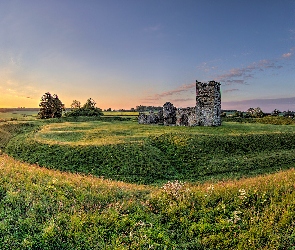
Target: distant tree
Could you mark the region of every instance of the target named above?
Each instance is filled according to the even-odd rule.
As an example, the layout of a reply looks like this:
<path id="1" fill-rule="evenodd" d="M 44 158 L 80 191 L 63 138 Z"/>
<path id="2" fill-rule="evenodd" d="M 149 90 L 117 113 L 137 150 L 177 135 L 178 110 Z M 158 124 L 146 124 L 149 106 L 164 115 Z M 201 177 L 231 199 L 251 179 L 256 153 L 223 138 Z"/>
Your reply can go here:
<path id="1" fill-rule="evenodd" d="M 255 118 L 263 117 L 264 115 L 264 114 L 260 107 L 256 107 L 258 108 L 249 108 L 247 111 L 248 116 Z"/>
<path id="2" fill-rule="evenodd" d="M 81 102 L 76 100 L 73 100 L 72 104 L 71 105 L 71 109 L 73 110 L 81 108 Z"/>
<path id="3" fill-rule="evenodd" d="M 252 108 L 250 108 L 246 111 L 247 115 L 250 115 L 248 116 L 252 117 L 254 113 L 254 108 L 250 107 Z"/>
<path id="4" fill-rule="evenodd" d="M 62 112 L 65 110 L 64 105 L 60 100 L 56 94 L 52 95 L 48 92 L 41 97 L 41 101 L 39 105 L 40 109 L 39 114 L 38 112 L 38 117 L 42 119 L 53 118 L 59 118 L 62 116 Z"/>
<path id="5" fill-rule="evenodd" d="M 111 110 L 113 109 L 109 108 L 105 111 L 113 111 Z"/>
<path id="6" fill-rule="evenodd" d="M 96 102 L 91 98 L 89 98 L 83 106 L 83 109 L 95 109 Z"/>
<path id="7" fill-rule="evenodd" d="M 220 117 L 224 118 L 228 116 L 227 115 L 226 112 L 222 112 L 220 116 Z"/>
<path id="8" fill-rule="evenodd" d="M 282 112 L 277 109 L 274 109 L 271 113 L 272 116 L 280 116 L 278 115 Z"/>
<path id="9" fill-rule="evenodd" d="M 243 115 L 243 112 L 239 111 L 235 111 L 233 115 L 231 116 L 234 117 L 241 117 L 242 119 Z"/>
<path id="10" fill-rule="evenodd" d="M 288 110 L 289 111 L 284 111 L 284 115 L 282 116 L 286 117 L 293 118 L 295 117 L 295 112 Z"/>
<path id="11" fill-rule="evenodd" d="M 96 103 L 93 99 L 89 98 L 83 106 L 78 108 L 78 103 L 75 102 L 75 106 L 76 104 L 77 108 L 73 109 L 69 112 L 66 113 L 66 116 L 70 117 L 73 116 L 102 116 L 103 114 L 102 110 L 99 108 L 95 107 Z M 79 103 L 80 105 L 80 102 Z"/>

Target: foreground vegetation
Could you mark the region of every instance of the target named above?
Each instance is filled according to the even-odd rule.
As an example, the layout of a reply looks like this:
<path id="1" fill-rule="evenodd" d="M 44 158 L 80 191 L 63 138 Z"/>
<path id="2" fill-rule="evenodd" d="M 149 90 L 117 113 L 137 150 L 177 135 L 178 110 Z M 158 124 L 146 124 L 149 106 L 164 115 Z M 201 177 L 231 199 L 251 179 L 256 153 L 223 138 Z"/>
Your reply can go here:
<path id="1" fill-rule="evenodd" d="M 112 181 L 100 178 L 59 172 L 19 162 L 3 154 L 0 157 L 0 249 L 292 249 L 295 245 L 295 227 L 294 223 L 295 213 L 295 170 L 292 169 L 271 175 L 233 181 L 196 185 L 175 181 L 166 183 L 161 187 L 145 186 Z"/>
<path id="2" fill-rule="evenodd" d="M 139 125 L 131 121 L 105 118 L 98 120 L 80 118 L 42 121 L 18 122 L 5 122 L 0 124 L 0 249 L 295 249 L 295 126 L 228 122 L 217 128 L 203 127 L 175 127 Z M 22 163 L 17 158 L 28 163 Z M 17 159 L 11 158 L 7 153 Z"/>

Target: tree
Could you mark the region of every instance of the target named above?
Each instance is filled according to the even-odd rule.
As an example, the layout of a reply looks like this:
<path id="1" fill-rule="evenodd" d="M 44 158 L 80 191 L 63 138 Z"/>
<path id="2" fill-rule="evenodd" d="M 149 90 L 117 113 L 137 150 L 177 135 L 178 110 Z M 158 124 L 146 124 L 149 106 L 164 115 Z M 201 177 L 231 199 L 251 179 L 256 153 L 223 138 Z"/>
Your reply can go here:
<path id="1" fill-rule="evenodd" d="M 247 114 L 251 117 L 257 118 L 259 117 L 263 117 L 264 115 L 264 114 L 260 107 L 256 107 L 258 108 L 250 108 L 247 110 Z"/>
<path id="2" fill-rule="evenodd" d="M 243 112 L 239 111 L 235 111 L 233 115 L 231 116 L 234 117 L 238 117 L 242 118 L 243 116 Z"/>
<path id="3" fill-rule="evenodd" d="M 102 116 L 103 114 L 102 110 L 99 108 L 95 107 L 96 103 L 93 99 L 89 98 L 86 102 L 81 108 L 80 106 L 80 102 L 74 100 L 72 104 L 73 106 L 73 103 L 75 108 L 68 112 L 66 114 L 67 117 L 80 116 Z"/>
<path id="4" fill-rule="evenodd" d="M 73 110 L 81 108 L 81 102 L 76 100 L 73 100 L 72 104 L 71 105 L 71 109 Z"/>
<path id="5" fill-rule="evenodd" d="M 91 98 L 89 98 L 83 106 L 83 109 L 91 109 L 89 110 L 94 109 L 95 109 L 96 102 Z"/>
<path id="6" fill-rule="evenodd" d="M 280 116 L 278 115 L 282 112 L 277 109 L 274 109 L 271 113 L 272 116 Z"/>
<path id="7" fill-rule="evenodd" d="M 289 111 L 285 111 L 283 116 L 285 117 L 294 118 L 295 116 L 295 112 L 288 110 Z"/>
<path id="8" fill-rule="evenodd" d="M 38 117 L 42 119 L 55 118 L 60 118 L 62 115 L 62 111 L 64 111 L 65 110 L 64 105 L 60 100 L 56 94 L 52 95 L 48 92 L 41 97 L 41 101 L 39 105 L 40 109 L 39 114 L 38 112 Z"/>

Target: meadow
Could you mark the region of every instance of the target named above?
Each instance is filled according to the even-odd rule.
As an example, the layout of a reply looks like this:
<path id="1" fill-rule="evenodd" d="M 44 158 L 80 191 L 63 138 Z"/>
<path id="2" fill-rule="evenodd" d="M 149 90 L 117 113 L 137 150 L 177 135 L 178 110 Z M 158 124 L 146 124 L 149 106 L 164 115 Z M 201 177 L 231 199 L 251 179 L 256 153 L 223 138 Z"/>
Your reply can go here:
<path id="1" fill-rule="evenodd" d="M 18 110 L 14 111 L 0 112 L 0 121 L 20 120 L 34 120 L 37 118 L 38 112 L 39 111 L 30 111 L 26 110 L 22 111 L 21 110 Z"/>
<path id="2" fill-rule="evenodd" d="M 25 121 L 32 120 L 36 120 L 38 115 L 39 110 L 25 109 L 0 109 L 0 122 L 6 121 L 17 120 L 23 121 L 24 119 Z M 137 117 L 139 113 L 140 112 L 113 111 L 104 111 L 103 114 L 107 117 L 113 117 L 117 116 L 122 117 Z"/>
<path id="3" fill-rule="evenodd" d="M 38 120 L 5 122 L 0 123 L 0 170 L 2 174 L 0 180 L 0 249 L 84 249 L 295 249 L 295 185 L 295 126 L 251 123 L 224 122 L 221 127 L 185 127 L 141 125 L 132 120 L 90 120 L 70 121 L 66 119 L 42 121 Z"/>

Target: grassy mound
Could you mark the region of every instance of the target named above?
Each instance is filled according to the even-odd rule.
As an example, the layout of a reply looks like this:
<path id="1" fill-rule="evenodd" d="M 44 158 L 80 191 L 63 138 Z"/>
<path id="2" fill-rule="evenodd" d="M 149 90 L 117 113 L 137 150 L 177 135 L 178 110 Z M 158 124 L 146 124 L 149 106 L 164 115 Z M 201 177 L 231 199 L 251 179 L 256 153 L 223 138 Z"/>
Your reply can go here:
<path id="1" fill-rule="evenodd" d="M 5 155 L 0 155 L 0 249 L 150 249 L 292 249 L 295 244 L 295 186 L 295 170 L 293 169 L 270 175 L 234 181 L 196 185 L 175 181 L 165 183 L 162 187 L 146 186 L 116 182 L 105 179 L 89 176 L 65 173 L 19 162 Z"/>
<path id="2" fill-rule="evenodd" d="M 29 131 L 38 130 L 38 126 L 32 123 L 22 122 L 6 122 L 0 124 L 0 150 L 4 150 L 6 147 L 9 141 L 15 136 L 22 133 L 28 133 Z"/>
<path id="3" fill-rule="evenodd" d="M 182 127 L 143 126 L 130 122 L 102 122 L 50 124 L 37 131 L 21 134 L 11 139 L 5 150 L 11 155 L 18 159 L 55 169 L 66 171 L 86 173 L 113 179 L 144 184 L 161 183 L 172 180 L 192 181 L 217 180 L 231 178 L 237 178 L 265 173 L 273 172 L 295 166 L 295 127 L 257 124 L 227 124 L 217 128 L 196 127 L 192 128 Z"/>

